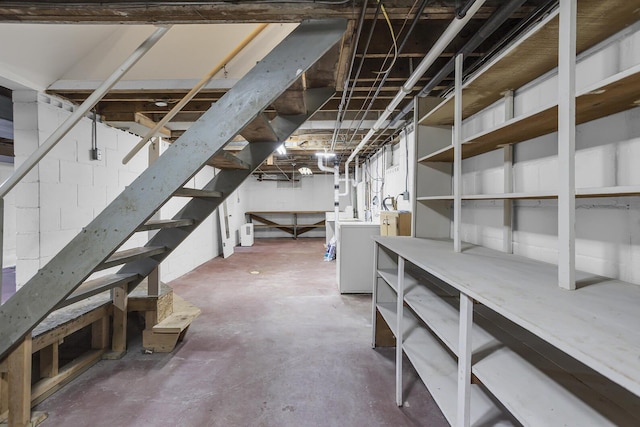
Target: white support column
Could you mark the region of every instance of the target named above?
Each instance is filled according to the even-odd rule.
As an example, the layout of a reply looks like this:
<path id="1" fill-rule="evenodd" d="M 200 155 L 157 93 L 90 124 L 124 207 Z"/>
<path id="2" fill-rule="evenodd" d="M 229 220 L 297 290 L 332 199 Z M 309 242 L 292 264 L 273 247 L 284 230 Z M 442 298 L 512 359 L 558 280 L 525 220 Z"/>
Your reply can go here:
<path id="1" fill-rule="evenodd" d="M 402 376 L 403 368 L 402 364 L 403 356 L 403 323 L 404 281 L 405 259 L 399 256 L 398 259 L 398 278 L 397 301 L 396 343 L 396 402 L 398 406 L 403 406 L 403 387 Z"/>
<path id="2" fill-rule="evenodd" d="M 576 18 L 577 0 L 560 0 L 559 38 L 558 89 L 558 173 L 559 186 L 558 191 L 558 282 L 560 287 L 569 290 L 575 289 L 575 75 L 576 53 Z"/>
<path id="3" fill-rule="evenodd" d="M 513 229 L 512 227 L 513 221 L 512 217 L 513 213 L 513 200 L 503 200 L 503 251 L 506 253 L 513 253 Z M 507 145 L 503 147 L 504 163 L 504 192 L 509 193 L 513 192 L 513 145 Z M 505 121 L 508 121 L 514 117 L 514 95 L 513 91 L 507 91 L 504 97 L 505 117 Z"/>
<path id="4" fill-rule="evenodd" d="M 372 302 L 372 348 L 375 348 L 376 344 L 376 329 L 377 331 L 376 316 L 377 297 L 378 289 L 378 260 L 379 244 L 376 242 L 374 242 L 373 257 L 373 263 Z"/>
<path id="5" fill-rule="evenodd" d="M 472 346 L 471 336 L 473 321 L 473 299 L 462 293 L 460 295 L 460 312 L 458 357 L 457 414 L 456 423 L 457 427 L 469 427 L 470 423 L 470 403 L 471 381 L 471 368 Z"/>
<path id="6" fill-rule="evenodd" d="M 461 252 L 461 192 L 462 188 L 461 183 L 461 170 L 462 154 L 461 150 L 462 138 L 462 80 L 463 62 L 464 58 L 463 54 L 457 54 L 455 61 L 455 105 L 453 137 L 454 151 L 453 180 L 454 211 L 453 214 L 453 230 L 454 252 Z"/>

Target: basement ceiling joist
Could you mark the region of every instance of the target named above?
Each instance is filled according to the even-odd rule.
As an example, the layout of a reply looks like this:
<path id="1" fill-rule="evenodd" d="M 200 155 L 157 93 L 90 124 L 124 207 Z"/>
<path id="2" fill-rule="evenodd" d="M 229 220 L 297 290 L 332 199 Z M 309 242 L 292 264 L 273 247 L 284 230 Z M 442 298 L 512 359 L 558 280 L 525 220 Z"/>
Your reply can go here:
<path id="1" fill-rule="evenodd" d="M 349 19 L 357 19 L 364 0 L 329 0 L 318 2 L 311 0 L 285 1 L 281 2 L 273 1 L 150 1 L 99 1 L 50 0 L 52 1 L 4 1 L 0 3 L 0 22 L 57 23 L 108 23 L 133 24 L 221 23 L 230 22 L 298 22 L 302 20 L 324 17 L 345 17 Z M 440 1 L 432 1 L 424 10 L 424 19 L 433 20 L 452 20 L 456 15 L 456 1 Z M 415 0 L 384 0 L 386 10 L 390 19 L 404 19 L 414 6 Z M 476 15 L 479 19 L 487 19 L 501 2 L 493 0 Z M 366 19 L 373 19 L 375 12 L 375 2 L 371 1 L 366 15 Z M 523 17 L 532 8 L 523 8 L 517 17 Z"/>
<path id="2" fill-rule="evenodd" d="M 263 165 L 263 171 L 283 169 L 290 170 L 293 163 L 310 167 L 317 173 L 315 152 L 331 146 L 338 110 L 344 111 L 343 127 L 359 123 L 366 111 L 366 122 L 361 129 L 340 130 L 334 145 L 339 159 L 343 161 L 379 116 L 455 16 L 457 10 L 469 0 L 430 0 L 417 20 L 414 32 L 410 34 L 396 58 L 392 61 L 394 40 L 398 46 L 404 39 L 422 0 L 382 0 L 389 22 L 377 11 L 378 1 L 368 0 L 359 40 L 356 36 L 364 0 L 236 1 L 140 1 L 136 0 L 90 1 L 59 0 L 47 1 L 28 1 L 0 1 L 0 22 L 110 24 L 211 24 L 234 23 L 296 23 L 308 18 L 342 17 L 348 19 L 348 29 L 341 46 L 337 46 L 325 59 L 307 74 L 307 83 L 315 87 L 336 87 L 336 93 L 311 119 L 311 124 L 302 126 L 289 141 L 287 156 L 274 156 L 274 165 Z M 146 122 L 158 122 L 190 90 L 184 84 L 164 87 L 158 86 L 159 80 L 121 81 L 96 107 L 103 120 L 125 129 L 144 118 Z M 417 94 L 477 31 L 495 11 L 504 4 L 504 0 L 487 0 L 476 15 L 419 81 L 404 103 Z M 210 87 L 202 91 L 166 126 L 173 139 L 178 137 L 233 85 L 233 79 L 219 79 Z M 527 16 L 551 0 L 526 0 L 524 4 L 490 37 L 465 59 L 467 67 L 484 60 L 504 35 L 517 26 Z M 87 80 L 58 80 L 49 87 L 49 92 L 80 104 L 87 98 L 96 82 Z M 374 152 L 384 143 L 393 140 L 398 130 L 394 128 L 381 130 L 361 154 L 361 159 Z M 272 110 L 297 112 L 302 107 L 283 98 Z M 453 78 L 449 75 L 437 85 L 431 95 L 438 96 L 451 86 Z M 350 102 L 341 108 L 345 81 L 350 92 L 345 97 Z M 378 89 L 382 76 L 391 63 L 393 63 L 384 85 Z M 166 101 L 166 107 L 156 105 L 156 101 Z M 376 91 L 377 99 L 371 99 Z"/>

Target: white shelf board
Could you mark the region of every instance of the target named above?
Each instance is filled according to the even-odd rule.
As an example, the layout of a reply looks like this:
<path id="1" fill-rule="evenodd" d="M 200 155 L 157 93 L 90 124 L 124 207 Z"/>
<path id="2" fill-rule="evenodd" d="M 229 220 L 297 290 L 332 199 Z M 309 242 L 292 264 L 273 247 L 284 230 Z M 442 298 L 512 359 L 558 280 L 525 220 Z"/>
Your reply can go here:
<path id="1" fill-rule="evenodd" d="M 406 328 L 405 339 L 403 346 L 405 353 L 441 410 L 451 425 L 456 425 L 457 393 L 457 360 L 445 350 L 440 342 L 423 328 Z M 503 411 L 479 385 L 471 384 L 470 426 L 482 426 L 486 425 L 499 426 L 511 426 L 515 425 Z"/>
<path id="2" fill-rule="evenodd" d="M 557 199 L 558 195 L 551 192 L 541 191 L 535 191 L 537 192 L 519 193 L 504 193 L 484 194 L 466 195 L 462 195 L 462 200 L 496 200 L 525 199 Z"/>
<path id="3" fill-rule="evenodd" d="M 590 385 L 592 378 L 579 379 L 527 347 L 524 352 L 527 356 L 526 360 L 513 351 L 512 347 L 526 347 L 513 338 L 506 340 L 507 333 L 500 334 L 500 340 L 474 322 L 472 333 L 473 354 L 482 356 L 472 367 L 474 375 L 501 401 L 520 422 L 531 425 L 557 425 L 581 427 L 592 422 L 602 426 L 627 425 L 637 425 L 640 421 L 632 418 L 604 396 L 590 389 L 583 381 Z M 412 288 L 405 296 L 405 301 L 429 327 L 454 353 L 458 355 L 458 341 L 459 311 L 456 305 L 457 299 L 448 302 L 441 296 L 448 294 L 436 286 L 424 284 Z M 530 357 L 538 358 L 535 366 L 528 361 Z M 593 408 L 585 402 L 589 402 L 598 409 Z M 494 332 L 497 328 L 493 327 L 490 331 Z M 601 413 L 608 414 L 605 418 Z M 446 298 L 452 298 L 450 294 Z"/>
<path id="4" fill-rule="evenodd" d="M 404 340 L 403 349 L 425 385 L 449 422 L 455 426 L 457 389 L 457 363 L 454 357 L 447 352 L 438 341 L 425 330 L 418 326 L 419 322 L 408 310 L 404 310 L 403 317 Z M 491 419 L 491 425 L 508 426 L 514 425 L 504 413 L 478 385 L 472 385 L 471 398 L 471 426 L 482 426 Z M 396 330 L 395 326 L 397 317 L 396 305 L 393 303 L 377 304 L 378 310 L 392 331 L 396 336 Z"/>
<path id="5" fill-rule="evenodd" d="M 526 329 L 640 397 L 640 309 L 640 286 L 576 271 L 578 291 L 567 291 L 559 288 L 557 284 L 557 266 L 514 255 L 510 255 L 465 243 L 463 253 L 455 253 L 450 240 L 436 240 L 405 237 L 375 237 L 379 244 L 402 256 L 412 263 Z"/>
<path id="6" fill-rule="evenodd" d="M 576 188 L 576 197 L 580 198 L 597 197 L 612 197 L 635 196 L 640 195 L 640 186 L 613 186 L 609 187 L 578 188 Z"/>
<path id="7" fill-rule="evenodd" d="M 453 200 L 454 196 L 452 195 L 444 195 L 440 196 L 425 196 L 417 197 L 417 201 L 449 201 Z"/>

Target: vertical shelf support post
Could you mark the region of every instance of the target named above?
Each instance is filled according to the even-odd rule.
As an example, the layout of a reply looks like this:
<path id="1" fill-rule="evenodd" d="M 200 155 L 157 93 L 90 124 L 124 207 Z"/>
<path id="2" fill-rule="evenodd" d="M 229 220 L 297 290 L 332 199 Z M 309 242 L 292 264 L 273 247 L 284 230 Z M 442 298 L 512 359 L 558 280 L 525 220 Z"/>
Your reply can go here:
<path id="1" fill-rule="evenodd" d="M 373 267 L 372 290 L 372 345 L 371 343 L 372 348 L 376 348 L 376 329 L 377 331 L 376 318 L 377 297 L 378 289 L 377 291 L 378 283 L 378 263 L 379 243 L 376 241 L 374 241 L 373 250 Z"/>
<path id="2" fill-rule="evenodd" d="M 577 0 L 560 0 L 559 35 L 558 90 L 558 175 L 559 180 L 558 203 L 558 282 L 560 287 L 569 290 L 575 289 L 575 143 L 575 86 L 576 54 L 576 32 Z"/>
<path id="3" fill-rule="evenodd" d="M 513 218 L 513 201 L 506 198 L 503 202 L 503 251 L 506 253 L 513 253 Z M 513 145 L 505 145 L 503 149 L 504 167 L 504 192 L 509 193 L 513 192 Z M 506 92 L 504 97 L 505 119 L 505 123 L 514 117 L 514 92 L 511 90 Z"/>
<path id="4" fill-rule="evenodd" d="M 455 59 L 455 104 L 453 142 L 454 146 L 453 185 L 454 206 L 453 219 L 453 229 L 454 251 L 461 252 L 461 208 L 462 204 L 461 195 L 461 170 L 462 154 L 461 150 L 462 138 L 462 77 L 464 54 L 458 54 Z"/>
<path id="5" fill-rule="evenodd" d="M 456 423 L 457 427 L 469 427 L 470 423 L 470 407 L 471 385 L 471 365 L 472 347 L 471 336 L 473 321 L 473 299 L 466 295 L 460 292 L 460 313 L 459 334 L 458 357 L 457 414 Z"/>
<path id="6" fill-rule="evenodd" d="M 396 343 L 396 402 L 398 406 L 403 406 L 403 387 L 402 376 L 403 368 L 402 364 L 403 358 L 403 325 L 404 291 L 404 279 L 405 261 L 403 257 L 398 256 L 398 278 L 397 301 Z"/>

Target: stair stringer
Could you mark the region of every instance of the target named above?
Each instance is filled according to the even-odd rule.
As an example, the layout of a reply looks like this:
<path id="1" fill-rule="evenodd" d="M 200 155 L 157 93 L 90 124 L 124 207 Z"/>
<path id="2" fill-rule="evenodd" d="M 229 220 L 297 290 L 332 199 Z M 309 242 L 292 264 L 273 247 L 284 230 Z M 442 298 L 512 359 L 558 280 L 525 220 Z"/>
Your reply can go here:
<path id="1" fill-rule="evenodd" d="M 156 161 L 135 180 L 85 228 L 41 269 L 0 308 L 0 360 L 22 341 L 24 337 L 85 280 L 103 262 L 113 253 L 179 189 L 206 164 L 208 160 L 264 109 L 272 103 L 320 57 L 340 40 L 346 28 L 346 21 L 341 19 L 304 21 L 217 102 Z"/>

